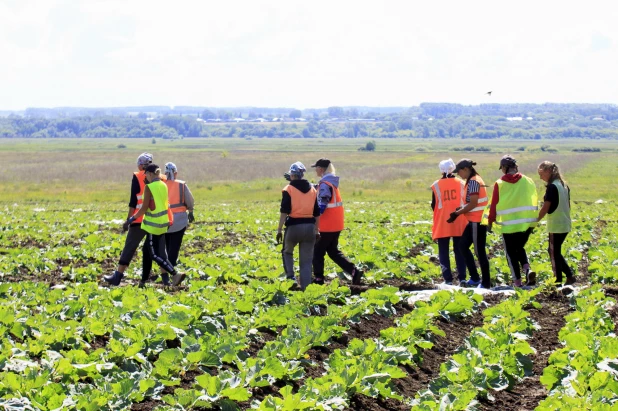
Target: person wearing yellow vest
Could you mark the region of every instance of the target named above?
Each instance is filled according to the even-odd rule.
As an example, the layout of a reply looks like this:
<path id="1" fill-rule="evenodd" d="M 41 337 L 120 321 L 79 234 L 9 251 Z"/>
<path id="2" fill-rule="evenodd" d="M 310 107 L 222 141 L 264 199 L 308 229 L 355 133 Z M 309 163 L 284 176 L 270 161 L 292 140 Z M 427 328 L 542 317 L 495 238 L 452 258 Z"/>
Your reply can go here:
<path id="1" fill-rule="evenodd" d="M 363 274 L 338 248 L 338 242 L 341 232 L 344 228 L 344 208 L 339 189 L 339 177 L 335 175 L 335 168 L 329 159 L 321 158 L 314 163 L 311 167 L 315 168 L 316 174 L 320 179 L 317 187 L 318 193 L 317 198 L 321 216 L 319 225 L 320 239 L 315 243 L 313 258 L 314 284 L 324 284 L 324 260 L 326 254 L 347 273 L 351 276 L 353 285 L 359 285 Z"/>
<path id="2" fill-rule="evenodd" d="M 530 235 L 537 224 L 538 210 L 538 198 L 535 184 L 532 179 L 518 172 L 517 160 L 510 155 L 504 155 L 500 162 L 500 169 L 504 174 L 494 185 L 492 197 L 483 215 L 482 224 L 486 224 L 490 233 L 495 223 L 495 230 L 498 234 L 502 234 L 504 247 L 511 272 L 514 286 L 522 287 L 521 270 L 525 273 L 526 285 L 536 285 L 536 273 L 531 270 L 525 247 Z"/>
<path id="3" fill-rule="evenodd" d="M 282 255 L 285 274 L 288 279 L 294 280 L 294 248 L 299 244 L 300 287 L 303 291 L 311 282 L 312 261 L 314 245 L 319 236 L 319 230 L 320 212 L 317 201 L 317 192 L 313 185 L 303 178 L 306 168 L 300 161 L 290 165 L 289 174 L 290 183 L 283 188 L 280 209 L 280 218 L 276 238 L 278 244 L 283 242 Z M 285 224 L 285 233 L 283 236 L 282 229 Z"/>
<path id="4" fill-rule="evenodd" d="M 465 190 L 464 207 L 452 213 L 448 221 L 453 223 L 461 214 L 468 221 L 459 243 L 461 249 L 465 259 L 467 268 L 470 274 L 470 280 L 459 284 L 463 286 L 476 286 L 487 289 L 491 287 L 490 278 L 490 266 L 486 251 L 486 239 L 487 227 L 481 224 L 482 215 L 488 202 L 486 187 L 481 177 L 477 172 L 474 167 L 477 163 L 469 159 L 462 159 L 457 164 L 455 170 L 459 177 L 465 181 Z M 474 246 L 474 252 L 478 260 L 481 269 L 482 279 L 479 276 L 475 261 L 469 247 Z"/>
<path id="5" fill-rule="evenodd" d="M 112 274 L 103 277 L 106 282 L 115 283 L 117 278 L 122 278 L 140 244 L 146 235 L 146 232 L 141 229 L 141 224 L 142 218 L 136 220 L 124 231 L 128 231 L 125 241 L 124 247 L 119 260 L 117 270 Z M 141 209 L 143 202 L 143 196 L 145 185 L 144 169 L 153 162 L 153 157 L 150 153 L 144 152 L 137 158 L 137 165 L 138 171 L 133 173 L 129 206 L 128 219 L 135 215 Z"/>
<path id="6" fill-rule="evenodd" d="M 172 275 L 172 285 L 176 286 L 180 284 L 186 275 L 177 273 L 167 257 L 165 246 L 165 234 L 173 221 L 173 215 L 169 207 L 167 185 L 160 179 L 161 171 L 156 164 L 150 164 L 143 170 L 146 181 L 146 186 L 144 190 L 143 201 L 144 206 L 140 208 L 138 212 L 124 223 L 123 228 L 129 226 L 138 219 L 142 218 L 141 227 L 146 233 L 146 239 L 143 249 L 143 265 L 142 278 L 139 284 L 141 289 L 148 280 L 153 259 L 165 272 L 162 282 L 166 285 L 170 285 L 169 276 Z M 120 275 L 115 281 L 107 281 L 114 285 L 118 285 L 122 278 Z"/>
<path id="7" fill-rule="evenodd" d="M 440 267 L 445 284 L 451 285 L 453 281 L 450 260 L 449 246 L 452 237 L 456 265 L 460 282 L 465 281 L 466 277 L 466 263 L 459 245 L 460 238 L 466 227 L 466 219 L 458 219 L 452 223 L 447 222 L 452 213 L 463 206 L 464 188 L 464 183 L 453 174 L 455 165 L 452 159 L 439 162 L 439 168 L 442 173 L 442 178 L 434 182 L 431 187 L 432 191 L 432 200 L 431 205 L 433 212 L 432 239 L 438 243 Z"/>
<path id="8" fill-rule="evenodd" d="M 549 236 L 549 245 L 548 250 L 557 284 L 562 284 L 562 274 L 566 274 L 566 280 L 565 285 L 570 285 L 576 282 L 573 272 L 562 254 L 562 245 L 571 229 L 570 204 L 570 190 L 563 179 L 557 164 L 549 161 L 545 161 L 539 164 L 538 171 L 539 177 L 547 184 L 543 204 L 538 216 L 538 222 L 547 216 L 547 229 Z"/>
<path id="9" fill-rule="evenodd" d="M 189 223 L 193 223 L 195 220 L 193 213 L 194 205 L 194 199 L 185 181 L 177 179 L 178 171 L 176 166 L 172 161 L 165 164 L 166 183 L 168 190 L 168 199 L 170 208 L 173 213 L 174 223 L 168 230 L 165 236 L 168 257 L 173 266 L 177 266 L 177 261 L 184 234 Z"/>

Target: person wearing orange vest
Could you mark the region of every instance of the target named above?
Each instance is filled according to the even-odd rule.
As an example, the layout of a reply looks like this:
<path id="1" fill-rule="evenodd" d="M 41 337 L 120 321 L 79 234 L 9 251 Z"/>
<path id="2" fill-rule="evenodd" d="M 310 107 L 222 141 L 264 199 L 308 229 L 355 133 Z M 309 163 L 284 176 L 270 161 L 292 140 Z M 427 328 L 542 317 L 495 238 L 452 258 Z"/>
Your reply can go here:
<path id="1" fill-rule="evenodd" d="M 136 219 L 129 225 L 124 247 L 120 257 L 117 269 L 113 274 L 104 276 L 104 279 L 107 283 L 116 278 L 122 278 L 140 244 L 147 234 L 141 227 L 142 217 Z M 144 191 L 146 183 L 144 171 L 147 166 L 151 164 L 153 160 L 153 156 L 149 153 L 144 152 L 137 158 L 137 165 L 138 171 L 133 173 L 129 206 L 129 210 L 127 220 L 134 216 L 142 208 Z"/>
<path id="2" fill-rule="evenodd" d="M 311 282 L 311 273 L 314 244 L 319 237 L 319 230 L 320 212 L 317 201 L 317 192 L 313 185 L 303 178 L 306 168 L 300 161 L 290 165 L 289 174 L 290 183 L 283 188 L 280 210 L 280 218 L 276 238 L 278 244 L 283 241 L 282 256 L 285 274 L 288 279 L 295 280 L 294 271 L 294 248 L 299 244 L 300 287 L 303 291 Z M 283 235 L 282 230 L 285 224 L 285 235 Z"/>
<path id="3" fill-rule="evenodd" d="M 165 235 L 168 257 L 172 265 L 176 266 L 178 257 L 184 234 L 189 223 L 193 223 L 195 220 L 193 213 L 194 205 L 194 199 L 185 181 L 177 179 L 178 170 L 175 164 L 169 161 L 165 166 L 165 174 L 167 178 L 165 182 L 168 188 L 168 192 L 169 204 L 174 216 L 174 222 Z"/>
<path id="4" fill-rule="evenodd" d="M 464 193 L 464 183 L 452 174 L 456 166 L 451 158 L 440 162 L 439 168 L 442 173 L 442 178 L 434 182 L 431 187 L 432 191 L 432 201 L 431 206 L 433 210 L 433 216 L 432 239 L 438 241 L 439 255 L 439 261 L 442 272 L 444 283 L 448 285 L 452 285 L 453 279 L 450 262 L 450 255 L 449 251 L 450 239 L 453 238 L 453 249 L 459 278 L 460 282 L 466 280 L 466 263 L 459 245 L 460 238 L 464 231 L 467 224 L 463 219 L 459 219 L 452 224 L 447 221 L 453 212 L 463 207 Z"/>
<path id="5" fill-rule="evenodd" d="M 321 238 L 315 243 L 313 258 L 314 284 L 324 284 L 324 260 L 326 254 L 347 273 L 351 276 L 353 285 L 359 285 L 363 274 L 338 248 L 338 242 L 341 232 L 344 228 L 344 209 L 342 199 L 339 190 L 339 177 L 335 175 L 335 168 L 329 159 L 321 158 L 314 163 L 311 167 L 315 168 L 316 175 L 321 178 L 317 186 L 318 192 L 317 197 L 321 215 L 319 229 Z"/>
<path id="6" fill-rule="evenodd" d="M 476 163 L 469 159 L 462 159 L 457 164 L 455 170 L 459 177 L 465 181 L 465 206 L 462 208 L 452 213 L 448 221 L 453 223 L 461 214 L 468 221 L 459 243 L 463 255 L 465 259 L 467 268 L 470 274 L 470 280 L 459 283 L 463 286 L 469 286 L 489 289 L 491 287 L 490 278 L 490 266 L 486 251 L 486 243 L 487 227 L 481 224 L 482 216 L 488 201 L 485 183 L 477 172 L 474 167 Z M 479 276 L 475 261 L 470 248 L 474 244 L 474 252 L 479 262 L 482 275 L 482 282 Z"/>

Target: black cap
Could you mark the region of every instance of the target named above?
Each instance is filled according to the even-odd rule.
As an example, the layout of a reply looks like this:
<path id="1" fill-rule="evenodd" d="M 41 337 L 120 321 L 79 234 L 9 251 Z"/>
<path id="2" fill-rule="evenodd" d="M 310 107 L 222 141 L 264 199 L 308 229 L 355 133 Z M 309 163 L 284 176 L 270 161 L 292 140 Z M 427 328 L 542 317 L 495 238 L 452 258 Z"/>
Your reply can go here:
<path id="1" fill-rule="evenodd" d="M 516 167 L 517 165 L 516 159 L 510 155 L 504 155 L 501 159 L 499 169 L 506 166 L 507 167 Z"/>
<path id="2" fill-rule="evenodd" d="M 327 168 L 331 163 L 331 161 L 325 158 L 321 158 L 315 162 L 316 163 L 310 166 L 313 167 L 318 167 Z"/>
<path id="3" fill-rule="evenodd" d="M 156 172 L 157 169 L 159 169 L 159 166 L 155 164 L 149 164 L 144 170 L 145 172 L 149 172 L 153 173 Z"/>
<path id="4" fill-rule="evenodd" d="M 456 172 L 463 169 L 469 167 L 467 168 L 472 167 L 478 163 L 476 163 L 469 159 L 461 159 L 457 164 L 455 170 L 452 172 Z"/>

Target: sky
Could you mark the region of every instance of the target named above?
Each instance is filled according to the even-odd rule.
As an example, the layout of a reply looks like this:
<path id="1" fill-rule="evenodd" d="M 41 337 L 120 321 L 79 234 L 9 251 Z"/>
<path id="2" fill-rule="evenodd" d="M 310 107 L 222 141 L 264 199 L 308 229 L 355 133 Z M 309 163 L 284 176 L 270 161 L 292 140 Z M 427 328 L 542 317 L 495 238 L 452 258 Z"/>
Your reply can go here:
<path id="1" fill-rule="evenodd" d="M 467 104 L 568 102 L 581 103 L 618 103 L 618 1 L 584 1 L 466 1 L 314 0 L 310 1 L 210 0 L 191 1 L 133 0 L 0 0 L 0 110 L 20 110 L 29 107 L 103 107 L 144 105 L 234 107 L 243 106 L 313 108 L 333 106 L 412 106 L 424 102 L 446 102 Z"/>

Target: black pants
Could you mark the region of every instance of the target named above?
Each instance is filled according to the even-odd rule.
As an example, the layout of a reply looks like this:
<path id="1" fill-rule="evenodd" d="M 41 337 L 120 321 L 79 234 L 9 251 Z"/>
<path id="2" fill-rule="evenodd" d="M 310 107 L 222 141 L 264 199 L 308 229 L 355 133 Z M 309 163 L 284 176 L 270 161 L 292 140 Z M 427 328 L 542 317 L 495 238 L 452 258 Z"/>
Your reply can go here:
<path id="1" fill-rule="evenodd" d="M 315 243 L 313 257 L 313 272 L 316 279 L 324 279 L 324 259 L 326 254 L 340 267 L 348 274 L 352 274 L 355 266 L 338 248 L 338 241 L 341 232 L 321 232 L 319 241 Z"/>
<path id="2" fill-rule="evenodd" d="M 167 251 L 168 259 L 174 268 L 177 264 L 179 252 L 186 229 L 186 227 L 181 230 L 176 232 L 170 233 L 169 232 L 165 234 L 166 249 Z"/>
<path id="3" fill-rule="evenodd" d="M 488 288 L 491 286 L 490 281 L 490 266 L 486 251 L 486 239 L 487 227 L 477 222 L 469 222 L 464 231 L 460 240 L 459 245 L 462 253 L 465 259 L 467 268 L 470 274 L 471 281 L 479 281 L 479 274 L 470 247 L 474 245 L 474 253 L 479 262 L 482 276 L 482 286 Z"/>
<path id="4" fill-rule="evenodd" d="M 125 243 L 124 247 L 119 260 L 119 265 L 123 265 L 128 266 L 132 259 L 141 242 L 144 238 L 146 236 L 147 232 L 141 229 L 141 223 L 137 223 L 131 225 L 126 236 Z"/>
<path id="5" fill-rule="evenodd" d="M 438 238 L 439 261 L 443 277 L 446 282 L 452 282 L 453 280 L 450 261 L 450 252 L 449 247 L 451 238 L 453 241 L 453 248 L 459 281 L 462 281 L 466 279 L 466 262 L 460 248 L 459 242 L 461 237 L 445 237 L 443 238 Z"/>
<path id="6" fill-rule="evenodd" d="M 556 282 L 561 283 L 562 281 L 562 274 L 564 273 L 568 279 L 573 277 L 573 273 L 567 262 L 563 256 L 561 251 L 562 245 L 567 237 L 568 233 L 549 233 L 549 246 L 548 250 L 552 265 L 552 269 L 556 278 Z"/>
<path id="7" fill-rule="evenodd" d="M 521 270 L 528 266 L 529 268 L 529 261 L 525 250 L 525 246 L 533 229 L 531 227 L 524 232 L 508 233 L 503 234 L 503 240 L 507 258 L 513 279 L 521 280 Z"/>
<path id="8" fill-rule="evenodd" d="M 176 274 L 175 269 L 168 259 L 165 246 L 165 234 L 159 235 L 155 235 L 148 233 L 146 236 L 146 240 L 143 249 L 143 257 L 142 266 L 143 270 L 142 275 L 142 281 L 146 281 L 149 279 L 153 260 L 163 269 L 172 275 Z"/>

